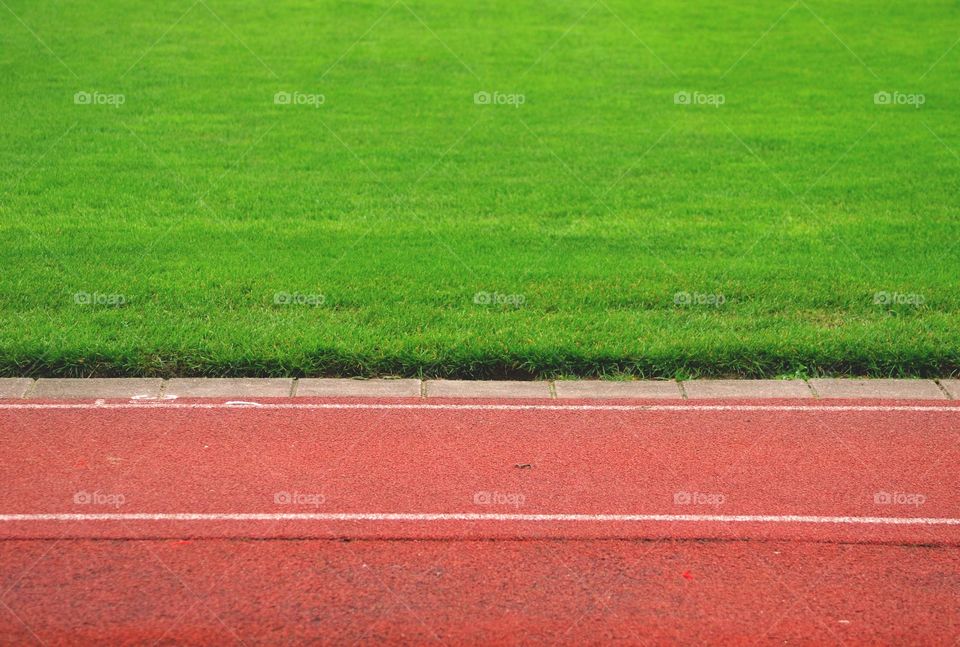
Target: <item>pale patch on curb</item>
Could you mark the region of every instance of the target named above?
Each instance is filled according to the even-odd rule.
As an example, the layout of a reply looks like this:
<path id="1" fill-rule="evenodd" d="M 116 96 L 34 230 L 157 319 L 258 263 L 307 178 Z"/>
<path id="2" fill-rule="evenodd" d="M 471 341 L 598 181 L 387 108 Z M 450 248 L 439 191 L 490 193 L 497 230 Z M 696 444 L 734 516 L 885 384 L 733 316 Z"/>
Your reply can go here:
<path id="1" fill-rule="evenodd" d="M 124 398 L 133 398 L 139 396 L 160 397 L 163 379 L 157 378 L 54 378 L 50 379 L 40 378 L 29 394 L 31 398 L 44 399 Z"/>
<path id="2" fill-rule="evenodd" d="M 417 379 L 379 379 L 359 380 L 343 378 L 306 378 L 298 380 L 295 397 L 421 397 L 421 381 Z"/>
<path id="3" fill-rule="evenodd" d="M 684 391 L 689 399 L 700 398 L 813 398 L 814 394 L 804 380 L 722 380 L 698 379 L 683 382 Z"/>
<path id="4" fill-rule="evenodd" d="M 933 380 L 912 379 L 810 379 L 810 385 L 818 396 L 822 398 L 866 398 L 944 400 L 948 398 Z"/>
<path id="5" fill-rule="evenodd" d="M 0 378 L 0 398 L 22 398 L 28 391 L 33 384 L 33 380 L 28 378 Z"/>
<path id="6" fill-rule="evenodd" d="M 657 381 L 653 380 L 633 381 L 572 380 L 559 380 L 554 383 L 557 398 L 580 398 L 584 399 L 601 398 L 682 398 L 682 394 L 677 381 Z"/>
<path id="7" fill-rule="evenodd" d="M 502 398 L 550 398 L 551 394 L 548 381 L 481 381 L 459 380 L 427 380 L 426 385 L 426 397 L 479 397 Z"/>
<path id="8" fill-rule="evenodd" d="M 184 397 L 290 397 L 293 387 L 293 378 L 175 378 L 166 382 L 164 391 L 165 395 L 172 396 L 179 398 Z"/>
<path id="9" fill-rule="evenodd" d="M 939 380 L 940 387 L 941 386 L 951 399 L 960 399 L 960 379 L 943 379 L 945 380 Z"/>

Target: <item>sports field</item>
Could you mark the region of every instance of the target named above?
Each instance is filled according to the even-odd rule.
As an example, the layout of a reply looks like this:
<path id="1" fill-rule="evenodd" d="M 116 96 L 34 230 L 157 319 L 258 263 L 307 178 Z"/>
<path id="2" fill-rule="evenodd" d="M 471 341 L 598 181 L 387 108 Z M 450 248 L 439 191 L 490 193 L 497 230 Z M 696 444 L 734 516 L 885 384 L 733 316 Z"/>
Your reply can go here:
<path id="1" fill-rule="evenodd" d="M 704 2 L 606 0 L 566 2 L 414 0 L 241 3 L 218 0 L 72 3 L 0 0 L 0 375 L 229 375 L 628 376 L 869 374 L 943 376 L 960 371 L 960 225 L 957 196 L 960 167 L 960 5 L 944 0 L 898 3 L 854 1 Z"/>

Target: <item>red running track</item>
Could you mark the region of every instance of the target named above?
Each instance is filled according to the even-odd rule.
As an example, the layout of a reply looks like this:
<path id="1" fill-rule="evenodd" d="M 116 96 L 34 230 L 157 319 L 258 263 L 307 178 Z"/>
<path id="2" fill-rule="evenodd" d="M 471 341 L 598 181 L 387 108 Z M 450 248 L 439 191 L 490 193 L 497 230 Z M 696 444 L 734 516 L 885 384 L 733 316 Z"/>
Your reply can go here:
<path id="1" fill-rule="evenodd" d="M 960 634 L 960 561 L 955 552 L 942 547 L 779 542 L 626 541 L 622 540 L 429 541 L 217 540 L 118 541 L 0 541 L 0 592 L 9 590 L 0 606 L 0 644 L 211 644 L 215 645 L 352 644 L 639 644 L 955 645 Z"/>
<path id="2" fill-rule="evenodd" d="M 958 637 L 960 506 L 960 407 L 940 402 L 786 402 L 610 403 L 547 402 L 262 400 L 257 406 L 203 402 L 0 403 L 1 546 L 0 640 L 14 636 L 70 642 L 71 631 L 86 626 L 79 639 L 153 641 L 161 637 L 185 642 L 323 640 L 492 642 L 585 641 L 667 642 L 753 638 L 885 642 L 911 637 L 950 644 Z M 183 611 L 161 588 L 170 579 L 188 592 Z M 287 591 L 280 573 L 298 574 Z"/>

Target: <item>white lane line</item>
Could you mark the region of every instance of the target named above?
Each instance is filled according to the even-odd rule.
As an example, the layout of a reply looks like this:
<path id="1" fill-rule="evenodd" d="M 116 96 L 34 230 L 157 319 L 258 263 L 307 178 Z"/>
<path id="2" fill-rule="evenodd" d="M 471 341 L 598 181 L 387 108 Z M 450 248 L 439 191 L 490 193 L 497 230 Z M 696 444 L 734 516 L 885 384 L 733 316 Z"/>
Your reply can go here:
<path id="1" fill-rule="evenodd" d="M 272 403 L 229 403 L 116 403 L 0 404 L 0 410 L 113 410 L 190 409 L 201 410 L 205 409 L 254 411 L 273 410 L 374 410 L 533 411 L 721 411 L 747 412 L 756 411 L 795 412 L 960 412 L 960 406 L 874 405 L 549 405 L 523 404 L 389 404 L 367 403 L 324 403 L 302 404 Z"/>
<path id="2" fill-rule="evenodd" d="M 672 522 L 771 523 L 909 525 L 949 526 L 960 525 L 960 518 L 867 517 L 843 516 L 763 515 L 682 515 L 660 514 L 494 514 L 472 513 L 222 513 L 104 513 L 96 514 L 52 513 L 48 514 L 0 514 L 0 522 L 81 521 L 363 521 L 373 522 L 396 521 L 427 522 L 434 521 L 471 521 L 574 522 Z"/>

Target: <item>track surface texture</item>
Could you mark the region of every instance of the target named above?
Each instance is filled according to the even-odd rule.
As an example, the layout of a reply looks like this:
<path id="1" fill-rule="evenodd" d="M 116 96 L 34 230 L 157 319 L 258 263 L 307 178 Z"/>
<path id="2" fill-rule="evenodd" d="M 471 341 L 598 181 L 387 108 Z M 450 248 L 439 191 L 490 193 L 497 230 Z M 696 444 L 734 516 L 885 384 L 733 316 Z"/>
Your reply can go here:
<path id="1" fill-rule="evenodd" d="M 114 400 L 0 403 L 0 483 L 0 643 L 119 644 L 443 643 L 456 644 L 624 643 L 957 644 L 960 638 L 960 405 L 942 401 L 558 401 L 261 399 L 255 402 Z"/>

